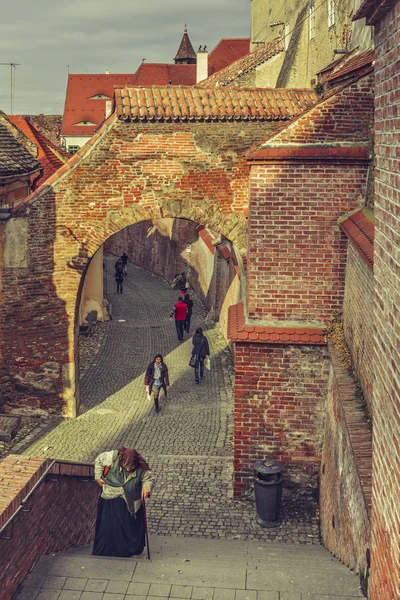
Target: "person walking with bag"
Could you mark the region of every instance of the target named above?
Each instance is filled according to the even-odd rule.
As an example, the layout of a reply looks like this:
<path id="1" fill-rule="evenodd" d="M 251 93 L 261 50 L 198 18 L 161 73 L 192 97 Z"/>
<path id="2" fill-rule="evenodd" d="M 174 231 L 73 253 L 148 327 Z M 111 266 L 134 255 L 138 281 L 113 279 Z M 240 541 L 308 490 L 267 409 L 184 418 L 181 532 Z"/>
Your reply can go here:
<path id="1" fill-rule="evenodd" d="M 196 330 L 193 336 L 192 341 L 193 346 L 191 358 L 189 362 L 190 366 L 194 367 L 194 371 L 195 383 L 198 384 L 200 383 L 200 379 L 204 377 L 204 364 L 205 360 L 210 354 L 208 339 L 206 337 L 203 333 L 203 329 L 200 327 L 196 329 Z"/>
<path id="2" fill-rule="evenodd" d="M 189 287 L 189 283 L 184 272 L 182 272 L 178 280 L 177 284 L 181 294 L 182 299 L 183 299 Z"/>
<path id="3" fill-rule="evenodd" d="M 124 275 L 122 270 L 116 270 L 115 277 L 115 278 L 117 285 L 117 293 L 123 293 L 123 287 Z"/>
<path id="4" fill-rule="evenodd" d="M 102 490 L 98 502 L 94 544 L 92 555 L 103 556 L 128 557 L 141 554 L 145 546 L 145 522 L 143 505 L 153 489 L 154 481 L 149 465 L 135 449 L 123 447 L 102 453 L 95 459 L 95 479 Z"/>
<path id="5" fill-rule="evenodd" d="M 146 370 L 145 378 L 144 382 L 146 387 L 146 393 L 149 399 L 153 390 L 155 409 L 156 413 L 160 412 L 159 401 L 160 392 L 162 388 L 166 399 L 167 395 L 167 389 L 169 385 L 168 366 L 164 363 L 162 354 L 157 354 L 152 362 L 150 362 Z"/>

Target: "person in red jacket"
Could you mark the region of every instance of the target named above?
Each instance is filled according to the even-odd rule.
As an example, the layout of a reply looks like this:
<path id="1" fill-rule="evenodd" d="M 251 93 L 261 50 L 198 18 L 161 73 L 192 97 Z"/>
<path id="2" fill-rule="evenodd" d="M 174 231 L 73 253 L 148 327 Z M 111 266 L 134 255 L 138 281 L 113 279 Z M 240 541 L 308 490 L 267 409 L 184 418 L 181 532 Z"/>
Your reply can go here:
<path id="1" fill-rule="evenodd" d="M 179 297 L 172 310 L 170 316 L 171 320 L 174 315 L 175 320 L 175 324 L 178 337 L 178 342 L 181 343 L 183 339 L 184 333 L 184 329 L 186 320 L 187 308 L 187 304 Z"/>

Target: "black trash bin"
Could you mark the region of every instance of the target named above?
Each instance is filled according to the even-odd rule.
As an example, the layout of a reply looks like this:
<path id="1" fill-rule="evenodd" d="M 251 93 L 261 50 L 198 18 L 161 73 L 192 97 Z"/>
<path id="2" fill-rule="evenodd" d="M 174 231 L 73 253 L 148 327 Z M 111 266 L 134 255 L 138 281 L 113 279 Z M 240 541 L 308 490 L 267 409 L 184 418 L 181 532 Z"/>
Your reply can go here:
<path id="1" fill-rule="evenodd" d="M 254 485 L 257 514 L 257 522 L 264 527 L 276 527 L 280 525 L 279 514 L 282 494 L 283 480 L 282 472 L 285 468 L 278 462 L 270 459 L 254 463 Z"/>

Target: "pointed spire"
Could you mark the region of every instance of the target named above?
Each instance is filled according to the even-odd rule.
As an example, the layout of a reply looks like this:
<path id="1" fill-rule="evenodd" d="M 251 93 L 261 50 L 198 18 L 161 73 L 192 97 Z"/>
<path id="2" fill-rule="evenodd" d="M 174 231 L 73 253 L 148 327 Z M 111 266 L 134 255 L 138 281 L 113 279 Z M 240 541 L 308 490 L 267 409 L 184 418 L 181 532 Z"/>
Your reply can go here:
<path id="1" fill-rule="evenodd" d="M 187 25 L 185 22 L 184 29 L 184 34 L 181 41 L 178 51 L 174 59 L 175 64 L 196 64 L 196 54 L 193 47 L 188 35 L 187 30 Z"/>

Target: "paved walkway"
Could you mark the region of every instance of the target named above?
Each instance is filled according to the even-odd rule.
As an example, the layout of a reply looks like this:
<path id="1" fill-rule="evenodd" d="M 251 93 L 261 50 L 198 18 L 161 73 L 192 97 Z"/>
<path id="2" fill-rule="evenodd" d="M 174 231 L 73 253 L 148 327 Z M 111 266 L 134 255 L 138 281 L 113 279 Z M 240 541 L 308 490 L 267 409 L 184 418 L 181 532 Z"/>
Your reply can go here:
<path id="1" fill-rule="evenodd" d="M 256 525 L 254 499 L 238 500 L 232 496 L 233 368 L 230 352 L 218 327 L 206 321 L 206 312 L 199 302 L 195 303 L 193 328 L 201 325 L 207 330 L 212 356 L 212 368 L 200 385 L 194 385 L 193 371 L 188 365 L 191 349 L 191 339 L 178 345 L 174 325 L 167 317 L 177 296 L 163 281 L 138 268 L 130 267 L 123 295 L 114 294 L 113 261 L 107 260 L 108 296 L 113 306 L 113 320 L 106 324 L 100 350 L 81 382 L 82 412 L 77 419 L 54 424 L 41 438 L 23 450 L 27 454 L 74 460 L 93 460 L 99 452 L 123 445 L 137 447 L 149 461 L 157 478 L 157 485 L 148 504 L 148 518 L 151 541 L 152 559 L 148 562 L 144 556 L 131 559 L 111 559 L 90 556 L 90 547 L 41 558 L 17 595 L 16 600 L 161 600 L 169 598 L 193 600 L 343 600 L 360 597 L 358 578 L 336 560 L 320 545 L 317 504 L 310 495 L 295 496 L 285 488 L 281 513 L 282 525 L 275 529 L 264 529 Z M 144 394 L 144 369 L 157 351 L 163 353 L 170 372 L 171 385 L 167 401 L 162 400 L 160 414 L 156 413 Z"/>
<path id="2" fill-rule="evenodd" d="M 164 535 L 187 535 L 214 538 L 265 539 L 303 544 L 319 544 L 318 506 L 312 497 L 306 494 L 299 496 L 284 489 L 281 528 L 265 530 L 256 524 L 253 496 L 246 500 L 233 499 L 232 484 L 233 462 L 233 369 L 232 358 L 220 329 L 206 320 L 206 311 L 199 301 L 195 302 L 192 329 L 203 325 L 209 340 L 213 367 L 199 386 L 194 384 L 193 370 L 188 364 L 191 351 L 191 334 L 182 344 L 178 344 L 174 323 L 169 320 L 170 311 L 178 296 L 163 280 L 131 265 L 124 283 L 124 294 L 116 294 L 113 273 L 114 260 L 107 259 L 107 292 L 112 305 L 113 321 L 104 325 L 106 330 L 101 349 L 81 382 L 82 414 L 75 420 L 63 421 L 33 444 L 25 448 L 23 453 L 77 461 L 93 460 L 99 452 L 124 445 L 136 447 L 149 461 L 156 475 L 157 485 L 149 506 L 149 527 L 151 532 Z M 168 400 L 161 400 L 161 412 L 157 414 L 145 396 L 144 371 L 149 361 L 158 351 L 163 354 L 169 369 L 171 386 L 168 391 Z"/>
<path id="3" fill-rule="evenodd" d="M 116 559 L 90 556 L 90 548 L 65 552 L 59 555 L 43 556 L 14 600 L 165 600 L 169 599 L 194 600 L 350 600 L 361 597 L 358 579 L 320 546 L 299 547 L 286 544 L 217 540 L 192 539 L 154 536 L 150 538 L 151 560 L 147 560 L 144 555 L 133 559 Z"/>

